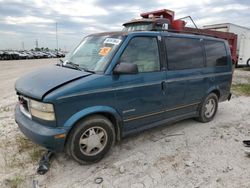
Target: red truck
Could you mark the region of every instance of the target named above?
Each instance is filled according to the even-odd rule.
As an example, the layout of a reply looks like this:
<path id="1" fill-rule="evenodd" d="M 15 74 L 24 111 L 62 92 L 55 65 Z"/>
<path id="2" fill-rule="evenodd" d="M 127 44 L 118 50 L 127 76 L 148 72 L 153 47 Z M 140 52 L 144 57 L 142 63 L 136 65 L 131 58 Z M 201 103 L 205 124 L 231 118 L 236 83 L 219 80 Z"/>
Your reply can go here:
<path id="1" fill-rule="evenodd" d="M 138 19 L 134 19 L 130 21 L 123 24 L 124 28 L 124 30 L 131 31 L 145 30 L 168 31 L 182 33 L 186 33 L 202 35 L 206 35 L 214 37 L 223 39 L 228 41 L 230 47 L 232 59 L 233 63 L 236 64 L 238 59 L 236 51 L 237 51 L 237 35 L 233 33 L 227 32 L 215 31 L 207 29 L 200 29 L 196 27 L 197 28 L 186 27 L 186 22 L 181 19 L 174 19 L 174 11 L 165 9 L 154 11 L 150 12 L 142 13 L 139 15 L 143 18 Z M 192 20 L 193 21 L 191 17 L 187 16 Z"/>

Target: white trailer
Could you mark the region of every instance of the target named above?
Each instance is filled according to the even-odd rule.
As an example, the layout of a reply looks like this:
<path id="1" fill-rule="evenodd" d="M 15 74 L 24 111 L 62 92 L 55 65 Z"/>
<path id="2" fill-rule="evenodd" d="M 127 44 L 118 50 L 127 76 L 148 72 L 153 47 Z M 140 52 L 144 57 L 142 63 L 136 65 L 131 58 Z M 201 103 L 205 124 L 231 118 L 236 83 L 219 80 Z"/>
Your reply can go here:
<path id="1" fill-rule="evenodd" d="M 230 23 L 220 23 L 222 24 L 206 25 L 202 27 L 205 29 L 209 29 L 217 31 L 229 32 L 237 34 L 237 50 L 238 60 L 237 65 L 240 66 L 250 66 L 250 28 L 245 27 Z"/>

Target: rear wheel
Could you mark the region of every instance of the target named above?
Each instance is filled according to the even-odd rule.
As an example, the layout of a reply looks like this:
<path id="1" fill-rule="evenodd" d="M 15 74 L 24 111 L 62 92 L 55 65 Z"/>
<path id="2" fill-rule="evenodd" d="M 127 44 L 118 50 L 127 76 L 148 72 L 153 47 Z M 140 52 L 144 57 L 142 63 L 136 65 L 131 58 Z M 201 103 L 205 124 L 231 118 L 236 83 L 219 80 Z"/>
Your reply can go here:
<path id="1" fill-rule="evenodd" d="M 108 119 L 103 116 L 99 115 L 95 115 L 88 118 L 84 119 L 76 124 L 74 128 L 71 132 L 67 141 L 66 148 L 68 153 L 73 159 L 82 164 L 91 163 L 101 160 L 110 149 L 114 143 L 115 139 L 115 133 L 113 125 Z"/>
<path id="2" fill-rule="evenodd" d="M 216 94 L 214 93 L 210 93 L 203 101 L 201 105 L 199 110 L 199 114 L 198 121 L 203 122 L 207 122 L 211 121 L 214 117 L 217 111 L 218 105 L 218 98 Z"/>

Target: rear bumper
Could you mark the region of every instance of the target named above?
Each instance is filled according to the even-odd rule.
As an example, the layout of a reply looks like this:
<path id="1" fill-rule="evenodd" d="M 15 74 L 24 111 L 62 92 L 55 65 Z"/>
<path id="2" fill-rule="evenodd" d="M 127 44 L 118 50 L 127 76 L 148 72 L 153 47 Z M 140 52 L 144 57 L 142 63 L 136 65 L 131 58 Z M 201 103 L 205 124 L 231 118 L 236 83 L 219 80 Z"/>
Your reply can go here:
<path id="1" fill-rule="evenodd" d="M 231 92 L 227 92 L 227 93 L 220 96 L 219 101 L 219 102 L 230 101 L 232 94 Z"/>
<path id="2" fill-rule="evenodd" d="M 15 120 L 19 127 L 22 133 L 32 141 L 37 144 L 44 147 L 49 150 L 57 152 L 62 152 L 64 149 L 65 137 L 63 138 L 55 138 L 55 135 L 64 134 L 66 135 L 68 131 L 66 129 L 55 127 L 48 127 L 46 126 L 33 121 L 29 118 L 24 115 L 20 110 L 19 105 L 16 105 L 15 112 Z"/>
<path id="3" fill-rule="evenodd" d="M 230 93 L 227 99 L 229 101 L 230 101 L 232 94 L 233 93 Z"/>

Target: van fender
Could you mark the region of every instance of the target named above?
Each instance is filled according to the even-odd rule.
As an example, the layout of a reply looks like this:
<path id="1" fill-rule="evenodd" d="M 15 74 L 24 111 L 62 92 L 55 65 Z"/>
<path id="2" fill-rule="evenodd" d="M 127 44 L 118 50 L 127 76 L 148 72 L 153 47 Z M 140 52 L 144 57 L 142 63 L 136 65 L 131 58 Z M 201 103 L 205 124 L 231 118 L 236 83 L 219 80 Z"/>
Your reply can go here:
<path id="1" fill-rule="evenodd" d="M 205 97 L 212 92 L 216 90 L 217 91 L 218 91 L 220 95 L 221 93 L 219 87 L 220 86 L 213 86 L 209 88 L 206 93 L 206 96 L 203 97 Z"/>
<path id="2" fill-rule="evenodd" d="M 80 110 L 82 111 L 79 111 L 72 116 L 65 122 L 64 127 L 67 127 L 69 131 L 73 126 L 74 126 L 76 122 L 83 118 L 93 114 L 103 113 L 107 113 L 113 116 L 115 119 L 117 123 L 117 127 L 114 128 L 117 128 L 117 138 L 120 139 L 121 130 L 121 126 L 122 118 L 118 112 L 113 108 L 108 106 L 92 106 L 94 107 L 90 107 Z"/>

